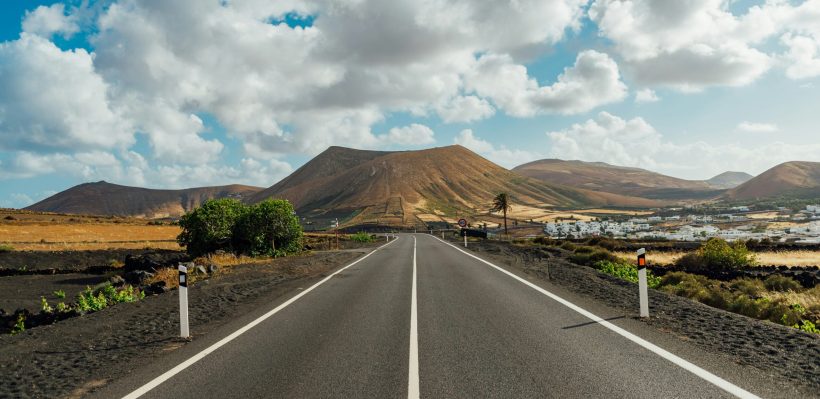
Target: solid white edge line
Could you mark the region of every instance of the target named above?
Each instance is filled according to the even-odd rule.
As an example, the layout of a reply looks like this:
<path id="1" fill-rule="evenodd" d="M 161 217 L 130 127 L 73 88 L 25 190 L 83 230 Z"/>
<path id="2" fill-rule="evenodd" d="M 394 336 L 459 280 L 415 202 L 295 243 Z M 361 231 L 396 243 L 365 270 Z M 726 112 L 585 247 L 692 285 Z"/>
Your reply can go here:
<path id="1" fill-rule="evenodd" d="M 211 353 L 235 339 L 252 328 L 269 318 L 327 281 L 339 273 L 367 258 L 374 253 L 398 240 L 398 236 L 397 238 L 377 248 L 360 258 L 335 272 L 268 312 L 241 328 L 200 352 L 142 386 L 122 398 L 124 399 L 136 399 L 150 391 L 174 376 L 202 359 Z"/>
<path id="2" fill-rule="evenodd" d="M 494 268 L 545 295 L 580 314 L 669 361 L 707 381 L 729 393 L 740 398 L 759 398 L 759 397 L 727 381 L 688 361 L 607 321 L 584 309 L 508 271 L 462 249 L 435 236 L 430 236 L 473 258 Z"/>
<path id="3" fill-rule="evenodd" d="M 417 399 L 420 397 L 419 378 L 418 343 L 418 328 L 417 305 L 417 272 L 416 249 L 416 236 L 413 236 L 414 241 L 413 252 L 413 264 L 412 283 L 411 306 L 410 334 L 409 353 L 408 393 L 408 399 Z"/>

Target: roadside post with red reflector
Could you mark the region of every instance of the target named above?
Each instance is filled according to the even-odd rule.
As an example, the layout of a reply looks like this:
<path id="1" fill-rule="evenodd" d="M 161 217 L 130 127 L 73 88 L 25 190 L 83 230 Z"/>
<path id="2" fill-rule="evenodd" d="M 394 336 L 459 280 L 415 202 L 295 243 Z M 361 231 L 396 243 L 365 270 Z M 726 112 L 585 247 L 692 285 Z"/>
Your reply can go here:
<path id="1" fill-rule="evenodd" d="M 637 265 L 638 269 L 638 278 L 640 310 L 640 317 L 649 317 L 648 298 L 647 272 L 646 253 L 645 248 L 640 248 L 637 252 L 638 261 Z"/>

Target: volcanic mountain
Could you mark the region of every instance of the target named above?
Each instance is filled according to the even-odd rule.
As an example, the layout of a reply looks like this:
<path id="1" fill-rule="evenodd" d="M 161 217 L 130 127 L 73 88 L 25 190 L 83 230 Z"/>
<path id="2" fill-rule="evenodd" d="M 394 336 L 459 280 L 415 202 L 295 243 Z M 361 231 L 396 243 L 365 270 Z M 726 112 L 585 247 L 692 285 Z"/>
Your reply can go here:
<path id="1" fill-rule="evenodd" d="M 729 171 L 720 174 L 704 182 L 717 189 L 732 189 L 754 178 L 754 176 L 744 172 L 737 172 Z"/>
<path id="2" fill-rule="evenodd" d="M 415 151 L 381 152 L 335 147 L 329 148 L 289 176 L 273 186 L 252 196 L 248 201 L 256 202 L 269 198 L 282 198 L 290 200 L 301 215 L 318 218 L 337 217 L 341 219 L 353 215 L 360 221 L 371 221 L 392 223 L 412 223 L 416 214 L 447 215 L 463 214 L 477 211 L 486 212 L 494 196 L 502 192 L 508 193 L 516 204 L 536 207 L 598 205 L 647 206 L 649 201 L 604 193 L 595 193 L 546 183 L 517 174 L 501 167 L 458 145 Z"/>
<path id="3" fill-rule="evenodd" d="M 741 185 L 729 191 L 724 195 L 724 199 L 737 200 L 747 200 L 780 197 L 801 198 L 815 198 L 820 197 L 820 162 L 786 162 L 770 169 Z"/>
<path id="4" fill-rule="evenodd" d="M 86 183 L 73 187 L 25 208 L 29 210 L 62 213 L 128 216 L 154 218 L 179 216 L 201 204 L 208 199 L 223 198 L 231 198 L 244 199 L 253 194 L 259 192 L 263 188 L 239 185 L 193 188 L 178 190 L 162 190 L 141 188 L 118 185 L 101 181 L 94 183 Z"/>
<path id="5" fill-rule="evenodd" d="M 638 168 L 616 166 L 600 162 L 567 161 L 555 159 L 544 159 L 521 165 L 513 169 L 516 173 L 544 181 L 572 187 L 636 197 L 660 200 L 704 199 L 717 197 L 735 179 L 742 179 L 736 172 L 727 172 L 707 181 L 687 180 L 672 177 Z"/>

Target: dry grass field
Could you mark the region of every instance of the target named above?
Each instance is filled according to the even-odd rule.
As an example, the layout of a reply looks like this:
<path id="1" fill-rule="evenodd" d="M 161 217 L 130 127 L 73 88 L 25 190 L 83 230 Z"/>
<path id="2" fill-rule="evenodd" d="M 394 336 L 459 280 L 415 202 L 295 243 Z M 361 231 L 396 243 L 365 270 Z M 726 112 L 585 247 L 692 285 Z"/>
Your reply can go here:
<path id="1" fill-rule="evenodd" d="M 807 266 L 811 266 L 820 265 L 820 251 L 798 250 L 800 251 L 770 251 L 756 252 L 755 254 L 758 264 L 764 265 Z M 658 264 L 662 265 L 671 264 L 684 255 L 686 251 L 660 252 L 647 251 L 647 261 L 651 264 Z M 617 256 L 628 261 L 635 261 L 635 254 L 631 252 L 615 252 Z"/>
<path id="2" fill-rule="evenodd" d="M 148 248 L 180 250 L 175 240 L 180 231 L 179 226 L 165 225 L 153 225 L 142 219 L 97 217 L 93 216 L 66 215 L 7 210 L 2 210 L 0 214 L 0 245 L 9 246 L 16 250 L 35 250 L 46 251 L 69 250 L 136 249 Z"/>

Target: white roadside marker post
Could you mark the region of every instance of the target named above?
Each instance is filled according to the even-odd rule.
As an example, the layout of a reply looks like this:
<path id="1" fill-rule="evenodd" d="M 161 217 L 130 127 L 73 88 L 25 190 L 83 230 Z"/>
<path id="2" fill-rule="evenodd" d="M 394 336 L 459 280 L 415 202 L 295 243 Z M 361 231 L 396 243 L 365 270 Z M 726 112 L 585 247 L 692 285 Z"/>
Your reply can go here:
<path id="1" fill-rule="evenodd" d="M 467 231 L 465 230 L 463 230 L 464 238 L 464 246 L 466 249 L 467 245 Z"/>
<path id="2" fill-rule="evenodd" d="M 648 297 L 647 274 L 645 252 L 646 254 L 645 248 L 642 248 L 637 251 L 638 261 L 638 276 L 640 311 L 640 317 L 649 317 Z"/>
<path id="3" fill-rule="evenodd" d="M 187 285 L 188 281 L 187 276 L 187 268 L 185 265 L 180 263 L 178 267 L 179 273 L 179 289 L 180 311 L 180 335 L 182 338 L 186 338 L 190 337 L 189 329 Z"/>

